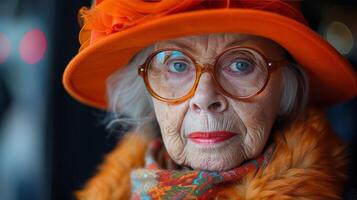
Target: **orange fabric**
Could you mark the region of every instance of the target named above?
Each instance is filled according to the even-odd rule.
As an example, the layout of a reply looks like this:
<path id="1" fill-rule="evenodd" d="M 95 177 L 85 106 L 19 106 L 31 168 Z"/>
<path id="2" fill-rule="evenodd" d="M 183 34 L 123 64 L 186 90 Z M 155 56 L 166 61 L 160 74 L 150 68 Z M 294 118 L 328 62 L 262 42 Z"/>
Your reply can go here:
<path id="1" fill-rule="evenodd" d="M 283 1 L 276 1 L 252 0 L 248 1 L 234 0 L 219 1 L 205 0 L 164 0 L 153 2 L 147 2 L 140 0 L 107 0 L 92 9 L 82 8 L 80 11 L 84 19 L 85 24 L 79 36 L 82 45 L 81 50 L 91 44 L 92 44 L 110 34 L 122 31 L 138 24 L 144 23 L 151 20 L 159 18 L 166 15 L 186 11 L 220 8 L 245 8 L 269 11 L 278 13 L 284 16 L 290 17 L 302 23 L 307 24 L 307 22 L 299 11 L 298 6 L 294 1 L 287 2 Z"/>
<path id="2" fill-rule="evenodd" d="M 256 200 L 280 199 L 292 200 L 295 199 L 317 199 L 330 200 L 341 199 L 346 181 L 346 172 L 347 162 L 344 143 L 333 132 L 325 118 L 320 112 L 315 111 L 311 111 L 303 120 L 297 121 L 289 128 L 282 132 L 275 132 L 273 137 L 276 145 L 276 152 L 267 166 L 249 174 L 239 183 L 232 185 L 223 186 L 217 195 L 217 199 Z M 76 193 L 77 198 L 81 200 L 105 200 L 130 199 L 130 173 L 132 169 L 138 168 L 144 166 L 144 156 L 149 140 L 145 140 L 137 134 L 130 133 L 120 142 L 116 149 L 107 156 L 98 173 L 89 181 L 84 189 Z"/>
<path id="3" fill-rule="evenodd" d="M 77 195 L 79 199 L 94 200 L 107 200 L 111 199 L 115 200 L 124 199 L 129 199 L 130 197 L 130 178 L 129 174 L 132 169 L 140 167 L 144 165 L 144 158 L 145 154 L 149 141 L 148 139 L 142 137 L 137 134 L 133 133 L 127 133 L 127 134 L 118 145 L 118 147 L 107 156 L 106 159 L 105 164 L 99 168 L 100 172 L 95 176 L 97 177 L 89 181 L 87 185 L 88 190 L 78 193 Z"/>
<path id="4" fill-rule="evenodd" d="M 81 12 L 85 23 L 80 33 L 81 50 L 71 61 L 64 72 L 63 81 L 66 90 L 79 101 L 88 105 L 107 110 L 106 80 L 109 75 L 125 66 L 136 53 L 159 40 L 164 40 L 191 35 L 228 32 L 252 34 L 268 38 L 278 43 L 290 53 L 301 67 L 310 75 L 311 85 L 310 89 L 311 93 L 310 103 L 315 105 L 324 106 L 348 100 L 357 95 L 357 81 L 356 74 L 346 59 L 340 54 L 322 38 L 307 26 L 301 14 L 296 1 L 276 0 L 263 1 L 227 0 L 214 1 L 210 0 L 162 0 L 158 2 L 151 2 L 140 0 L 103 0 L 89 10 L 84 8 Z"/>

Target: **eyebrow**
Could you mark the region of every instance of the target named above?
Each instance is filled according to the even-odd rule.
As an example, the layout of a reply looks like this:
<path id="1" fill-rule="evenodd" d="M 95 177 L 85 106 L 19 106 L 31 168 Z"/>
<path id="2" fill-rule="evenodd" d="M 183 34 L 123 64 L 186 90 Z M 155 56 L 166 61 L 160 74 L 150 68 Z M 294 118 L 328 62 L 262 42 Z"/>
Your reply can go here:
<path id="1" fill-rule="evenodd" d="M 232 41 L 225 46 L 224 49 L 226 49 L 230 47 L 241 45 L 243 43 L 244 43 L 250 39 L 245 37 L 240 39 L 234 40 Z"/>
<path id="2" fill-rule="evenodd" d="M 184 43 L 176 41 L 168 41 L 168 44 L 176 46 L 180 48 L 181 49 L 185 49 L 186 51 L 186 49 L 190 51 L 191 52 L 195 52 L 195 53 L 197 52 L 196 49 L 195 49 L 188 45 Z"/>
<path id="3" fill-rule="evenodd" d="M 192 52 L 197 53 L 197 50 L 186 44 L 182 42 L 176 41 L 168 41 L 168 44 L 176 46 L 180 48 L 180 49 L 184 49 L 189 51 Z M 237 46 L 249 40 L 249 39 L 244 37 L 244 38 L 239 39 L 235 40 L 232 41 L 227 44 L 223 49 L 223 51 L 228 48 L 230 47 Z"/>

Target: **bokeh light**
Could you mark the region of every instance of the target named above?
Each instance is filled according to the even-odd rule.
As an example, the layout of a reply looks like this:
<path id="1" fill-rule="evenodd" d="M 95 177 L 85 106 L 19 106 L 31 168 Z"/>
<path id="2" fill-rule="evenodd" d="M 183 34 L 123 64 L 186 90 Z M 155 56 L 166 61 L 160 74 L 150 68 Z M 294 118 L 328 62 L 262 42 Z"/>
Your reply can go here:
<path id="1" fill-rule="evenodd" d="M 0 32 L 0 64 L 4 63 L 10 54 L 11 50 L 11 45 L 10 41 L 6 36 L 6 35 Z"/>
<path id="2" fill-rule="evenodd" d="M 33 30 L 26 33 L 22 39 L 20 43 L 19 50 L 21 58 L 27 63 L 30 64 L 35 64 L 38 62 L 43 58 L 47 48 L 47 41 L 44 32 L 38 29 L 33 29 Z"/>
<path id="3" fill-rule="evenodd" d="M 354 43 L 353 36 L 351 31 L 344 23 L 337 21 L 333 21 L 327 26 L 326 33 L 326 38 L 329 43 L 333 46 L 342 54 L 346 55 L 350 53 L 353 47 Z"/>

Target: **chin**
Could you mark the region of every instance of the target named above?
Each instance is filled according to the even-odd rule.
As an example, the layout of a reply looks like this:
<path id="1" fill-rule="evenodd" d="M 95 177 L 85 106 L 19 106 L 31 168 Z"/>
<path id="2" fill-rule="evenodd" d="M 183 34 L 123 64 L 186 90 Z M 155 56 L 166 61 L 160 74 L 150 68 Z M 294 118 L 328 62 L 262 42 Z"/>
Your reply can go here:
<path id="1" fill-rule="evenodd" d="M 229 160 L 224 160 L 221 158 L 207 157 L 203 156 L 199 159 L 194 160 L 190 166 L 191 168 L 199 170 L 218 171 L 225 171 L 229 170 L 238 166 L 243 162 L 238 160 L 236 161 Z"/>
<path id="2" fill-rule="evenodd" d="M 185 165 L 189 166 L 194 169 L 213 171 L 225 171 L 236 167 L 245 161 L 244 160 L 243 156 L 237 148 L 237 146 L 233 146 L 229 145 L 219 148 L 196 148 L 191 145 L 188 145 L 190 150 L 186 152 L 186 161 Z"/>

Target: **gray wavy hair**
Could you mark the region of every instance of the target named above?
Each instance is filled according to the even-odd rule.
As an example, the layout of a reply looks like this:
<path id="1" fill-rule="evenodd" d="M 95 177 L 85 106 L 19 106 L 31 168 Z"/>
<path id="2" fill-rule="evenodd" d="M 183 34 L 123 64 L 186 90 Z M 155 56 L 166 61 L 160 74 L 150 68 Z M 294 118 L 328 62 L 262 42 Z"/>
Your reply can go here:
<path id="1" fill-rule="evenodd" d="M 143 127 L 148 125 L 153 127 L 152 132 L 147 134 L 158 134 L 160 133 L 154 112 L 152 98 L 147 90 L 143 80 L 137 73 L 138 66 L 145 62 L 145 60 L 153 51 L 155 45 L 151 45 L 136 54 L 126 66 L 111 75 L 107 80 L 107 90 L 109 110 L 110 111 L 105 120 L 107 124 L 107 129 L 111 131 L 124 132 L 133 128 L 135 133 Z M 309 88 L 309 82 L 306 74 L 293 60 L 290 55 L 287 55 L 290 61 L 287 67 L 282 68 L 284 86 L 279 115 L 279 116 L 275 123 L 281 125 L 287 124 L 300 115 L 305 108 L 308 100 Z"/>

